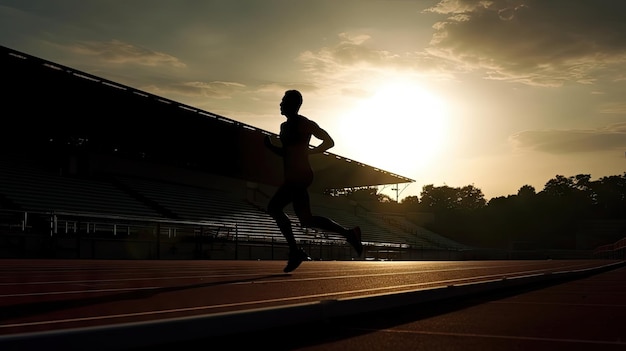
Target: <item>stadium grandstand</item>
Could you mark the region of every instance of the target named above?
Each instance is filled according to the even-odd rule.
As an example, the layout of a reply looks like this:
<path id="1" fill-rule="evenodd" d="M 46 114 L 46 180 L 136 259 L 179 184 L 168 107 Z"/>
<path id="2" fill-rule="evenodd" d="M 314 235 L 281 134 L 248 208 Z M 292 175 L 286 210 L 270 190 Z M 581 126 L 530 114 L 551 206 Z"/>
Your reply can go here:
<path id="1" fill-rule="evenodd" d="M 230 119 L 14 50 L 2 46 L 0 54 L 4 88 L 4 132 L 0 142 L 0 257 L 39 257 L 131 259 L 285 259 L 287 245 L 272 219 L 264 209 L 280 178 L 281 161 L 262 146 L 263 138 L 273 133 Z M 379 213 L 345 197 L 324 195 L 329 190 L 409 183 L 414 180 L 336 154 L 327 153 L 311 159 L 317 178 L 311 189 L 313 212 L 332 217 L 345 226 L 361 225 L 366 255 L 368 259 L 459 259 L 472 249 L 427 230 L 397 214 Z M 340 236 L 295 225 L 298 241 L 317 259 L 353 259 L 353 253 Z"/>

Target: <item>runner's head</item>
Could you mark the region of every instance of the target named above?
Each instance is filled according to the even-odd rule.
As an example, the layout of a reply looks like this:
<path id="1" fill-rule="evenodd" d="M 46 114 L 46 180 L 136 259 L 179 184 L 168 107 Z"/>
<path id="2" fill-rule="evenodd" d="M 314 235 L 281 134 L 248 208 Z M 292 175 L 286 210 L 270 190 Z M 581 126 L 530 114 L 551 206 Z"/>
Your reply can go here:
<path id="1" fill-rule="evenodd" d="M 281 110 L 281 114 L 285 115 L 292 114 L 297 114 L 302 104 L 303 100 L 302 96 L 300 92 L 296 90 L 289 90 L 285 92 L 285 94 L 280 105 Z"/>

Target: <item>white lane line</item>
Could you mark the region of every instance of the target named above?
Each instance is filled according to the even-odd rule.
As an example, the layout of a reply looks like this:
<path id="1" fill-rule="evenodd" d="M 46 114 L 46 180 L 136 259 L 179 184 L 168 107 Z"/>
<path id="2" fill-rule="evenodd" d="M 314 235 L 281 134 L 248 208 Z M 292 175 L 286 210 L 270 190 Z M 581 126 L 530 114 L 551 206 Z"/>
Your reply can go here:
<path id="1" fill-rule="evenodd" d="M 39 281 L 31 282 L 16 282 L 0 283 L 0 286 L 36 285 L 63 284 L 93 283 L 112 282 L 140 281 L 151 280 L 164 280 L 187 279 L 201 279 L 224 278 L 244 277 L 265 275 L 269 276 L 272 275 L 279 276 L 276 272 L 266 273 L 260 273 L 252 273 L 227 275 L 219 274 L 205 275 L 183 276 L 152 277 L 130 278 L 104 279 L 76 280 Z M 502 265 L 500 266 L 483 266 L 459 268 L 408 271 L 404 272 L 395 272 L 354 275 L 332 276 L 309 278 L 298 278 L 296 279 L 290 278 L 289 281 L 324 280 L 351 277 L 359 278 L 366 277 L 376 277 L 398 275 L 407 275 L 456 271 L 466 271 L 480 269 L 491 269 L 498 268 L 519 267 L 519 265 Z M 529 272 L 535 272 L 544 271 L 547 269 L 539 269 L 531 271 L 500 273 L 501 277 L 510 274 L 526 274 Z M 285 280 L 268 280 L 263 283 L 282 282 Z M 555 267 L 559 269 L 564 269 L 577 266 L 573 266 Z M 317 271 L 314 272 L 306 272 L 307 274 L 318 273 Z M 363 269 L 361 270 L 372 271 L 369 269 Z M 319 271 L 323 273 L 328 273 L 325 271 Z"/>
<path id="2" fill-rule="evenodd" d="M 466 277 L 457 279 L 398 285 L 388 287 L 368 289 L 363 291 L 402 289 L 417 287 L 427 285 L 435 285 L 455 283 L 466 281 L 467 282 L 474 280 L 511 278 L 518 276 L 532 275 L 541 272 L 545 271 L 545 269 L 518 272 L 510 272 L 507 274 L 501 273 L 490 275 Z M 256 281 L 224 283 L 224 285 L 261 284 L 324 280 L 342 279 L 364 277 L 376 277 L 394 275 L 428 273 L 433 271 L 418 271 L 414 272 L 402 272 L 356 275 L 292 279 L 256 280 Z M 152 289 L 162 288 L 160 287 L 145 287 L 141 288 L 96 289 L 82 290 L 74 290 L 31 293 L 13 294 L 2 294 L 0 297 L 19 297 L 49 295 L 79 294 L 103 292 L 130 291 Z M 190 279 L 204 279 L 208 276 L 196 276 L 197 277 L 158 277 L 149 279 L 141 278 L 132 279 L 98 280 L 65 281 L 62 283 L 85 283 L 131 281 L 137 280 Z M 441 270 L 437 272 L 448 271 L 455 271 L 461 269 L 452 269 L 448 270 Z M 339 292 L 336 294 L 352 293 L 351 292 Z M 223 276 L 209 276 L 213 278 Z"/>
<path id="3" fill-rule="evenodd" d="M 403 289 L 428 285 L 438 285 L 472 281 L 477 280 L 481 281 L 491 279 L 511 278 L 536 274 L 546 270 L 543 269 L 529 271 L 501 273 L 489 275 L 465 277 L 456 279 L 407 284 L 368 289 L 363 291 Z M 420 271 L 415 272 L 401 272 L 355 275 L 291 279 L 255 280 L 253 281 L 224 283 L 220 285 L 237 285 L 260 284 L 311 281 L 328 280 L 369 277 L 394 276 L 412 274 L 425 273 L 426 272 Z M 86 293 L 116 291 L 126 291 L 150 289 L 156 289 L 160 287 L 150 287 L 146 288 L 131 288 L 87 290 L 76 290 L 58 291 L 35 293 L 13 294 L 2 294 L 0 297 L 18 297 L 44 295 L 57 295 Z M 65 281 L 64 284 L 71 283 L 75 284 L 79 283 L 112 282 L 142 280 L 152 280 L 142 278 L 130 279 L 100 280 Z M 190 279 L 207 278 L 207 276 L 198 276 L 196 277 L 164 277 L 152 278 L 155 280 Z M 450 270 L 442 270 L 438 272 L 449 271 Z M 217 276 L 209 276 L 214 279 Z M 453 272 L 458 269 L 452 269 Z M 342 294 L 342 291 L 337 294 Z"/>
<path id="4" fill-rule="evenodd" d="M 483 276 L 464 278 L 460 278 L 449 280 L 434 281 L 419 283 L 407 284 L 373 288 L 357 290 L 344 291 L 331 293 L 332 294 L 350 294 L 356 292 L 369 292 L 381 290 L 389 290 L 401 288 L 415 287 L 429 285 L 446 285 L 456 281 L 456 283 L 475 279 L 483 279 L 488 278 L 499 277 L 502 275 L 493 275 L 491 276 Z M 93 289 L 69 291 L 57 291 L 37 293 L 29 293 L 7 294 L 0 295 L 0 297 L 21 297 L 47 295 L 80 294 L 103 292 L 126 291 L 156 289 L 165 288 L 163 287 L 143 287 L 141 288 L 130 288 L 108 289 Z M 228 283 L 222 285 L 237 285 L 253 283 L 257 284 L 262 283 L 267 283 L 264 281 L 245 282 L 247 283 L 240 282 Z M 294 280 L 286 279 L 284 280 L 274 280 L 271 282 L 291 282 Z M 310 297 L 321 296 L 327 296 L 324 294 L 319 295 L 309 295 Z M 312 280 L 317 280 L 310 278 L 308 279 L 302 279 L 297 281 Z M 328 279 L 326 278 L 318 278 L 321 279 Z M 264 303 L 261 301 L 257 303 Z"/>
<path id="5" fill-rule="evenodd" d="M 222 308 L 234 307 L 259 304 L 280 302 L 323 297 L 337 295 L 342 293 L 330 293 L 326 294 L 317 294 L 313 295 L 282 298 L 264 300 L 243 302 L 225 304 L 174 309 L 150 311 L 100 316 L 87 317 L 67 319 L 33 322 L 9 324 L 0 325 L 0 328 L 6 328 L 53 324 L 60 323 L 66 323 L 95 320 L 100 320 L 120 318 L 135 317 L 151 315 L 175 313 L 208 310 Z"/>
<path id="6" fill-rule="evenodd" d="M 358 328 L 348 328 L 346 329 L 354 330 L 374 332 L 399 333 L 409 334 L 426 335 L 464 337 L 482 338 L 501 339 L 513 340 L 532 341 L 550 342 L 569 343 L 579 343 L 605 345 L 626 345 L 626 341 L 616 340 L 618 341 L 600 340 L 572 339 L 564 338 L 550 338 L 526 336 L 505 335 L 483 334 L 446 332 L 426 331 L 407 330 L 397 329 L 387 329 L 379 330 L 381 329 Z"/>
<path id="7" fill-rule="evenodd" d="M 450 286 L 450 283 L 457 283 L 478 277 L 470 277 L 468 278 L 455 279 L 436 282 L 431 282 L 411 284 L 389 287 L 384 287 L 365 289 L 337 292 L 291 297 L 233 303 L 207 306 L 199 306 L 195 307 L 174 309 L 150 311 L 102 316 L 87 317 L 57 320 L 22 323 L 0 325 L 0 328 L 7 328 L 40 325 L 45 325 L 59 323 L 67 323 L 81 321 L 110 319 L 162 314 L 207 310 L 229 307 L 245 306 L 271 303 L 310 299 L 316 299 L 334 296 L 388 290 L 396 289 L 402 287 L 413 287 L 443 283 L 441 286 L 434 286 L 431 288 Z M 484 276 L 482 277 L 500 277 L 503 275 L 499 274 L 498 275 Z M 58 292 L 62 294 L 67 292 Z"/>
<path id="8" fill-rule="evenodd" d="M 232 285 L 255 284 L 268 284 L 273 283 L 296 282 L 311 281 L 328 280 L 341 279 L 358 278 L 375 277 L 390 276 L 409 275 L 429 273 L 433 273 L 433 271 L 417 271 L 415 272 L 397 272 L 359 275 L 348 275 L 324 277 L 301 278 L 295 279 L 291 278 L 287 279 L 280 279 L 238 282 L 233 282 Z M 520 276 L 539 274 L 543 273 L 546 269 L 540 269 L 536 270 L 522 271 L 500 273 L 488 275 L 464 277 L 451 280 L 445 280 L 440 282 L 442 282 L 461 280 L 466 280 L 490 278 L 512 278 Z M 447 270 L 435 271 L 437 272 L 454 271 L 457 269 L 453 269 Z M 426 284 L 438 284 L 440 281 L 434 281 Z M 404 286 L 410 286 L 415 284 L 410 284 L 408 285 L 401 285 Z M 416 285 L 423 285 L 422 282 Z"/>
<path id="9" fill-rule="evenodd" d="M 364 292 L 368 291 L 400 289 L 429 285 L 441 285 L 466 281 L 467 282 L 476 280 L 481 281 L 485 279 L 502 278 L 506 275 L 500 274 L 475 276 L 459 278 L 448 280 L 432 281 L 417 283 L 406 284 L 374 288 L 363 290 L 355 290 L 355 292 Z M 27 293 L 5 294 L 0 294 L 0 298 L 51 295 L 76 294 L 81 294 L 103 292 L 130 291 L 136 290 L 157 289 L 165 287 L 143 287 L 139 288 L 98 289 L 76 290 L 71 290 Z M 391 275 L 399 275 L 396 273 L 386 273 L 382 274 L 354 276 L 355 275 L 328 277 L 304 278 L 298 279 L 276 279 L 268 281 L 262 280 L 258 280 L 243 282 L 227 282 L 219 285 L 238 285 L 261 284 L 295 282 L 325 280 L 344 279 L 363 277 Z M 531 275 L 538 271 L 527 271 L 525 272 L 515 272 L 515 276 L 520 275 L 520 276 Z M 88 282 L 92 283 L 95 281 L 76 281 L 71 283 Z M 353 291 L 339 292 L 337 294 L 350 293 Z M 514 276 L 508 274 L 507 278 L 513 278 Z M 184 288 L 183 285 L 178 287 Z M 161 279 L 168 279 L 166 278 L 158 278 Z"/>
<path id="10" fill-rule="evenodd" d="M 108 292 L 132 291 L 141 290 L 151 290 L 161 288 L 159 287 L 144 287 L 140 288 L 128 288 L 106 289 L 91 289 L 87 290 L 65 291 L 42 292 L 34 293 L 7 294 L 0 295 L 0 298 L 13 297 L 39 296 L 50 295 L 75 294 L 93 293 Z"/>
<path id="11" fill-rule="evenodd" d="M 36 285 L 65 284 L 105 283 L 114 282 L 140 281 L 151 280 L 168 280 L 199 279 L 222 278 L 231 278 L 239 276 L 260 276 L 259 272 L 254 274 L 241 274 L 224 276 L 226 275 L 209 275 L 187 276 L 178 276 L 156 277 L 128 278 L 106 279 L 73 280 L 44 281 L 5 283 L 0 283 L 0 286 Z"/>
<path id="12" fill-rule="evenodd" d="M 197 311 L 216 309 L 221 308 L 247 306 L 254 305 L 301 300 L 326 298 L 353 294 L 378 292 L 400 288 L 413 287 L 435 284 L 441 284 L 437 286 L 431 288 L 439 288 L 448 286 L 452 283 L 468 280 L 465 278 L 461 279 L 445 280 L 443 281 L 412 284 L 388 287 L 383 287 L 363 289 L 299 296 L 242 302 L 215 305 L 173 309 L 149 311 L 141 312 L 78 318 L 33 322 L 12 324 L 0 325 L 0 328 L 5 328 L 52 324 L 59 323 L 65 323 L 94 320 L 100 320 L 141 316 L 163 314 Z"/>

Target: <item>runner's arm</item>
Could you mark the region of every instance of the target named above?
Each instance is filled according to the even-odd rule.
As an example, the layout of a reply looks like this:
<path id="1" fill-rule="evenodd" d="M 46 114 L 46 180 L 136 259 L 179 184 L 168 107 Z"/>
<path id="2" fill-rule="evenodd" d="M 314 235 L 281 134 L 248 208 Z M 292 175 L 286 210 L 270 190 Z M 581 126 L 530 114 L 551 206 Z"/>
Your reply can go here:
<path id="1" fill-rule="evenodd" d="M 335 145 L 334 141 L 327 131 L 318 126 L 316 123 L 312 123 L 313 125 L 312 135 L 321 140 L 323 142 L 309 150 L 309 154 L 322 153 L 331 148 Z"/>

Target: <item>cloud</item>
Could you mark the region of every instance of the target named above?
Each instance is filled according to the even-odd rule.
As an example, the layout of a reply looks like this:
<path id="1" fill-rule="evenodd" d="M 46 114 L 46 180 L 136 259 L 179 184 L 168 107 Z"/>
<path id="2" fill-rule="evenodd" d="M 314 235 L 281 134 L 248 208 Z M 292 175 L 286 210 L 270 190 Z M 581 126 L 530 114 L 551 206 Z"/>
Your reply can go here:
<path id="1" fill-rule="evenodd" d="M 618 150 L 626 151 L 626 122 L 610 125 L 605 128 L 593 130 L 543 130 L 525 131 L 515 134 L 510 137 L 510 141 L 517 149 L 530 149 L 542 152 L 554 154 L 564 154 L 605 151 Z"/>
<path id="2" fill-rule="evenodd" d="M 518 82 L 531 85 L 560 86 L 567 82 L 591 84 L 600 79 L 614 80 L 615 74 L 626 69 L 626 22 L 621 19 L 626 7 L 626 2 L 610 0 L 584 1 L 560 0 L 493 0 L 489 1 L 453 0 L 442 0 L 436 5 L 424 11 L 449 16 L 434 25 L 435 33 L 426 52 L 454 63 L 458 67 L 467 71 L 482 70 L 487 78 Z"/>
<path id="3" fill-rule="evenodd" d="M 491 3 L 491 1 L 482 1 L 460 0 L 445 0 L 440 2 L 431 8 L 427 9 L 427 11 L 439 13 L 444 14 L 461 14 L 474 11 L 479 9 L 488 7 Z"/>
<path id="4" fill-rule="evenodd" d="M 98 42 L 94 41 L 77 43 L 69 46 L 69 50 L 80 55 L 91 56 L 100 60 L 105 63 L 122 64 L 133 64 L 152 67 L 163 66 L 169 66 L 177 68 L 186 68 L 185 64 L 175 57 L 167 54 L 143 48 L 117 40 L 111 40 Z"/>
<path id="5" fill-rule="evenodd" d="M 244 84 L 233 82 L 218 81 L 208 82 L 200 82 L 196 81 L 194 82 L 177 83 L 167 84 L 152 85 L 142 88 L 145 90 L 157 95 L 179 94 L 189 97 L 206 97 L 216 99 L 227 99 L 232 97 L 234 93 L 241 90 L 246 87 Z"/>
<path id="6" fill-rule="evenodd" d="M 296 61 L 303 65 L 303 70 L 312 80 L 311 84 L 321 88 L 337 87 L 344 93 L 354 93 L 358 95 L 364 95 L 363 83 L 370 83 L 378 78 L 388 76 L 390 72 L 396 72 L 403 75 L 428 76 L 436 76 L 440 78 L 449 78 L 449 74 L 442 75 L 438 69 L 440 60 L 426 53 L 417 51 L 400 53 L 377 49 L 368 46 L 368 41 L 372 38 L 368 35 L 360 34 L 339 33 L 335 44 L 323 47 L 315 51 L 309 50 L 300 53 Z"/>
<path id="7" fill-rule="evenodd" d="M 609 114 L 617 114 L 626 115 L 626 102 L 613 102 L 611 103 L 606 103 L 601 106 L 599 110 L 600 113 Z"/>
<path id="8" fill-rule="evenodd" d="M 385 51 L 374 50 L 364 45 L 370 36 L 363 35 L 351 36 L 346 33 L 341 33 L 339 36 L 340 40 L 338 44 L 331 46 L 321 48 L 317 52 L 311 51 L 302 52 L 298 57 L 298 61 L 304 65 L 304 71 L 310 73 L 326 76 L 335 76 L 340 72 L 355 66 L 368 67 L 372 68 L 378 66 L 391 59 L 391 54 Z"/>
<path id="9" fill-rule="evenodd" d="M 269 84 L 263 84 L 257 87 L 255 93 L 264 93 L 270 95 L 281 95 L 287 90 L 295 89 L 300 91 L 304 93 L 307 92 L 311 92 L 317 90 L 317 88 L 315 85 L 304 83 L 271 83 Z"/>

